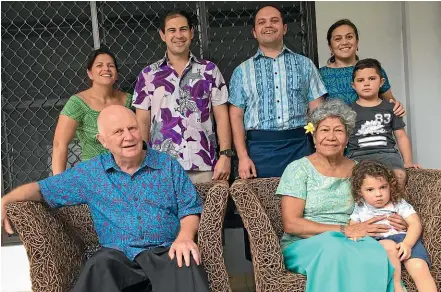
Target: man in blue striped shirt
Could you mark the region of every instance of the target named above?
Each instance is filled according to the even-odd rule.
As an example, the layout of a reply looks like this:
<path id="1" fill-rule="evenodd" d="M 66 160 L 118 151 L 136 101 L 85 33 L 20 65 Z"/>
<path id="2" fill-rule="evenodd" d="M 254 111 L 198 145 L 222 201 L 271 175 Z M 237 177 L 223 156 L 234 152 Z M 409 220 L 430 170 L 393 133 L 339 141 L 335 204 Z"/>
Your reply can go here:
<path id="1" fill-rule="evenodd" d="M 232 126 L 234 142 L 239 159 L 239 175 L 242 179 L 256 177 L 280 177 L 288 163 L 312 153 L 312 146 L 303 128 L 306 124 L 307 112 L 312 110 L 320 104 L 327 92 L 316 67 L 310 59 L 293 52 L 284 45 L 283 38 L 287 31 L 287 26 L 284 20 L 282 11 L 274 6 L 267 5 L 257 11 L 253 25 L 253 34 L 259 44 L 258 52 L 235 69 L 231 78 L 229 99 L 230 105 L 230 118 Z"/>

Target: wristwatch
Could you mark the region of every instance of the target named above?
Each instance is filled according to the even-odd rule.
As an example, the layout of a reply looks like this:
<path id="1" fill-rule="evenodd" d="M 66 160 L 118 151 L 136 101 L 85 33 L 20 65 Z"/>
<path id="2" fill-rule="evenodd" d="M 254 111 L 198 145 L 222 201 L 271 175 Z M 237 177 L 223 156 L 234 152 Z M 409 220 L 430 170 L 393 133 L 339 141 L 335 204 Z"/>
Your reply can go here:
<path id="1" fill-rule="evenodd" d="M 235 151 L 231 149 L 225 149 L 227 150 L 223 150 L 219 152 L 219 155 L 224 155 L 228 157 L 232 157 L 236 155 Z"/>

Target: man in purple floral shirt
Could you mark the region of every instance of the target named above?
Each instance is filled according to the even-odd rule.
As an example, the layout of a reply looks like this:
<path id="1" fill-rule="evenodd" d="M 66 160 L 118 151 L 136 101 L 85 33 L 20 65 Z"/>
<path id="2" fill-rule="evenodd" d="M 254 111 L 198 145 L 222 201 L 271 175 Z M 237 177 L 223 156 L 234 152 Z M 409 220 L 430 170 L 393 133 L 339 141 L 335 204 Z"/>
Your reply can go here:
<path id="1" fill-rule="evenodd" d="M 176 158 L 189 175 L 193 182 L 203 182 L 228 179 L 230 172 L 230 158 L 233 153 L 231 149 L 231 131 L 227 106 L 228 96 L 228 91 L 222 75 L 217 66 L 212 62 L 194 57 L 189 48 L 194 35 L 194 29 L 190 18 L 186 12 L 180 11 L 175 11 L 167 14 L 161 25 L 160 36 L 167 46 L 167 50 L 164 58 L 144 68 L 139 75 L 135 89 L 133 103 L 141 129 L 143 139 L 148 142 L 152 148 L 167 153 Z M 218 161 L 216 152 L 217 142 L 213 122 L 213 114 L 216 121 L 220 149 Z"/>

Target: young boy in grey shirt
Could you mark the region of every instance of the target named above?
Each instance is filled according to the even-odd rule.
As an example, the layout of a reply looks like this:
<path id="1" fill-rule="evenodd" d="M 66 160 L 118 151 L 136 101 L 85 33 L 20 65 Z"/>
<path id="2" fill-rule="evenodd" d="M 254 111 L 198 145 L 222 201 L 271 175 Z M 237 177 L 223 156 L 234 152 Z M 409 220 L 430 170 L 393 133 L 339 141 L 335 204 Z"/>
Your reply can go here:
<path id="1" fill-rule="evenodd" d="M 357 113 L 355 128 L 349 139 L 347 157 L 358 161 L 369 160 L 375 160 L 384 163 L 393 169 L 402 187 L 405 187 L 406 177 L 406 173 L 404 169 L 410 167 L 421 168 L 412 162 L 411 144 L 404 128 L 405 124 L 401 117 L 396 116 L 393 111 L 393 104 L 383 100 L 379 96 L 379 90 L 384 82 L 381 71 L 381 65 L 376 59 L 365 59 L 358 62 L 354 68 L 352 85 L 359 97 L 357 101 L 352 105 L 352 109 Z M 395 147 L 396 142 L 401 153 L 401 155 Z"/>

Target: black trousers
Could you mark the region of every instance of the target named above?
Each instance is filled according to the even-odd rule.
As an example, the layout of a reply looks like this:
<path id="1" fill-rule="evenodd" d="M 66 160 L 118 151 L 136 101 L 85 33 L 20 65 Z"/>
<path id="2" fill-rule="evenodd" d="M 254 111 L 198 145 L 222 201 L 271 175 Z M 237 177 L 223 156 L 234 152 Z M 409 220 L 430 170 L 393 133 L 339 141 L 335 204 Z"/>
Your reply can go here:
<path id="1" fill-rule="evenodd" d="M 73 291 L 78 292 L 159 292 L 209 292 L 207 275 L 203 267 L 196 264 L 192 258 L 189 268 L 183 262 L 183 267 L 179 268 L 176 259 L 170 260 L 168 254 L 169 248 L 159 247 L 154 249 L 145 251 L 141 253 L 132 262 L 123 252 L 109 248 L 103 248 L 96 252 L 85 264 Z"/>

